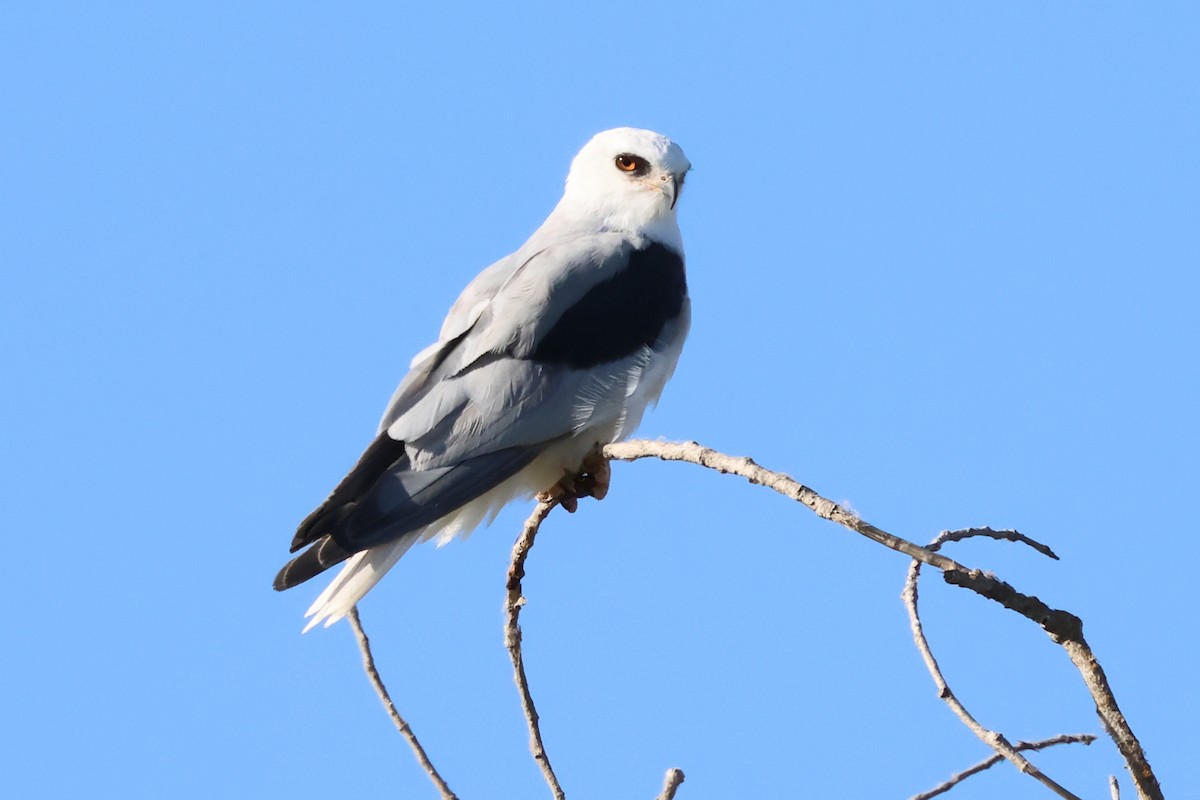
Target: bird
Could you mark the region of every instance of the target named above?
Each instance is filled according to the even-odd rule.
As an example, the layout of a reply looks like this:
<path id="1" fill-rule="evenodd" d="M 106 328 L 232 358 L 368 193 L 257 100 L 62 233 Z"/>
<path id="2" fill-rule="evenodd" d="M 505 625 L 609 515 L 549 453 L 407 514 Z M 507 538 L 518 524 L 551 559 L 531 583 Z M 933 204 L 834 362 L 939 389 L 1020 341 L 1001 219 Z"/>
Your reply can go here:
<path id="1" fill-rule="evenodd" d="M 691 316 L 677 204 L 691 165 L 678 144 L 654 131 L 624 127 L 596 133 L 572 160 L 561 198 L 543 223 L 518 250 L 486 268 L 467 285 L 448 312 L 436 342 L 417 353 L 386 407 L 375 436 L 350 472 L 298 527 L 289 551 L 298 554 L 279 571 L 273 585 L 278 592 L 292 588 L 341 563 L 343 567 L 308 609 L 306 632 L 321 622 L 327 627 L 346 616 L 414 543 L 436 537 L 440 544 L 468 533 L 513 500 L 537 495 L 574 511 L 578 497 L 604 498 L 610 477 L 600 447 L 630 436 L 649 406 L 656 404 L 680 357 Z"/>

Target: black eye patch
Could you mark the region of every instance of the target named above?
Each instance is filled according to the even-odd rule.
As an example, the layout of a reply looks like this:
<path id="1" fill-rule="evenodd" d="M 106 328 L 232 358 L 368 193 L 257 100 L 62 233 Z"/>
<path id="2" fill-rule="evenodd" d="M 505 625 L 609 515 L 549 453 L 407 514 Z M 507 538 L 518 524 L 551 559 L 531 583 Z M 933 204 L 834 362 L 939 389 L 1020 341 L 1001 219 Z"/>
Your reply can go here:
<path id="1" fill-rule="evenodd" d="M 614 160 L 616 167 L 624 173 L 636 176 L 642 176 L 647 174 L 650 170 L 650 165 L 648 161 L 640 156 L 629 153 L 624 153 L 617 156 Z"/>

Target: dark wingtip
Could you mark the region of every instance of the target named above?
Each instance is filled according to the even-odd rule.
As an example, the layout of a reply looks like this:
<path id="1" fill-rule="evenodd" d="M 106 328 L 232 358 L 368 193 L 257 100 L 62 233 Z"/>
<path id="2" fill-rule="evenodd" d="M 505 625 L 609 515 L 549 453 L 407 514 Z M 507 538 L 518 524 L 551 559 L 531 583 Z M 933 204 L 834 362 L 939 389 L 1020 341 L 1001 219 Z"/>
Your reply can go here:
<path id="1" fill-rule="evenodd" d="M 276 591 L 284 591 L 307 581 L 329 568 L 345 560 L 352 554 L 340 546 L 329 537 L 325 537 L 317 542 L 309 549 L 287 563 L 274 578 L 273 587 Z"/>
<path id="2" fill-rule="evenodd" d="M 328 503 L 319 508 L 301 523 L 290 545 L 289 552 L 295 553 L 312 543 L 333 532 L 355 508 L 357 504 L 353 501 L 338 507 L 329 507 Z"/>
<path id="3" fill-rule="evenodd" d="M 290 545 L 290 552 L 295 553 L 307 545 L 334 531 L 346 516 L 353 511 L 360 496 L 369 490 L 387 470 L 406 458 L 405 442 L 392 439 L 384 430 L 369 445 L 353 468 L 323 503 L 303 520 L 297 530 Z"/>

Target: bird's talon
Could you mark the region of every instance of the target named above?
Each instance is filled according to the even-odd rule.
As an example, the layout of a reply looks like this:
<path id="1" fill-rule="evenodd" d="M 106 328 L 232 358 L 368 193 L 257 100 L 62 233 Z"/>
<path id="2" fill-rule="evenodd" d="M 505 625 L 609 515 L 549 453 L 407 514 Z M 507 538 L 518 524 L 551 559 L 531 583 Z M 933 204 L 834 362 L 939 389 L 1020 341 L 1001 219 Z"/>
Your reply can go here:
<path id="1" fill-rule="evenodd" d="M 611 469 L 610 464 L 606 459 L 600 458 L 598 463 L 594 468 L 590 470 L 593 480 L 592 495 L 597 501 L 602 500 L 606 497 L 610 487 L 611 479 Z"/>

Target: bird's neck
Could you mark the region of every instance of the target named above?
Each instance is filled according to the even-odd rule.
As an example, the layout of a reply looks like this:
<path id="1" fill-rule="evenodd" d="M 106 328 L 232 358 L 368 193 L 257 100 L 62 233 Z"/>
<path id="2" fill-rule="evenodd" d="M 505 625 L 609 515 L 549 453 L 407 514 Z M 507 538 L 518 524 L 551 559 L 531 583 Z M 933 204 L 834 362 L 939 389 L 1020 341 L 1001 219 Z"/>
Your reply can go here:
<path id="1" fill-rule="evenodd" d="M 667 209 L 640 208 L 636 206 L 607 207 L 598 203 L 569 202 L 564 196 L 547 221 L 553 219 L 558 227 L 583 235 L 591 233 L 619 233 L 635 240 L 646 239 L 664 244 L 680 253 L 683 252 L 682 239 L 674 210 Z"/>

